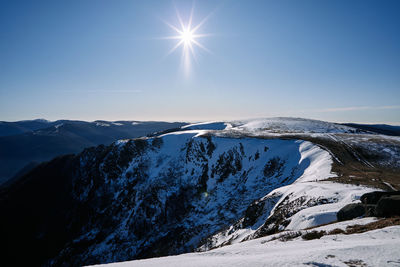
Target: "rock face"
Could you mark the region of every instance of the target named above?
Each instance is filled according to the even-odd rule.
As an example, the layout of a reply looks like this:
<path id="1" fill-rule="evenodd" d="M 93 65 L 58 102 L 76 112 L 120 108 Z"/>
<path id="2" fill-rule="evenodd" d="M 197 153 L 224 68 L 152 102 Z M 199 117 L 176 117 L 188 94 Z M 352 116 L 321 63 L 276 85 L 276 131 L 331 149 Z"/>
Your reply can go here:
<path id="1" fill-rule="evenodd" d="M 367 204 L 372 204 L 376 205 L 382 197 L 398 195 L 400 195 L 400 191 L 385 192 L 381 191 L 375 191 L 373 192 L 367 193 L 362 196 L 361 197 L 360 199 L 362 203 Z"/>
<path id="2" fill-rule="evenodd" d="M 245 225 L 254 224 L 253 214 L 272 207 L 255 202 L 276 188 L 290 184 L 302 175 L 309 166 L 310 161 L 300 153 L 299 147 L 304 141 L 286 140 L 238 139 L 203 136 L 198 137 L 191 133 L 178 133 L 158 138 L 136 139 L 88 149 L 77 155 L 62 157 L 39 166 L 8 188 L 0 193 L 0 209 L 2 213 L 0 224 L 0 234 L 7 245 L 4 263 L 39 265 L 43 264 L 54 265 L 84 265 L 120 261 L 175 254 L 192 251 L 201 244 L 201 240 L 231 224 L 247 213 Z M 19 257 L 21 251 L 27 251 L 26 257 Z"/>
<path id="3" fill-rule="evenodd" d="M 353 203 L 347 205 L 338 211 L 337 216 L 338 221 L 350 220 L 361 216 L 365 215 L 366 211 L 364 205 L 360 203 Z"/>
<path id="4" fill-rule="evenodd" d="M 392 195 L 390 196 L 385 196 L 381 198 L 377 204 L 375 211 L 377 216 L 382 217 L 400 216 L 400 195 Z"/>

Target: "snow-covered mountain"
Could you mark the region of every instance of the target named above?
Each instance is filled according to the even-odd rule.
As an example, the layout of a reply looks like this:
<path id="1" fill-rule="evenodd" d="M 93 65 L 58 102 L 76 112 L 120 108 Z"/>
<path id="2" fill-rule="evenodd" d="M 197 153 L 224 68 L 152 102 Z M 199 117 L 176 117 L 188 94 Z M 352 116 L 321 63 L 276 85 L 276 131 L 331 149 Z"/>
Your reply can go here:
<path id="1" fill-rule="evenodd" d="M 257 119 L 253 120 L 237 121 L 231 122 L 236 129 L 241 130 L 253 132 L 274 133 L 355 133 L 360 131 L 354 128 L 343 125 L 321 121 L 299 118 L 294 118 L 276 117 L 278 118 Z"/>
<path id="2" fill-rule="evenodd" d="M 204 251 L 249 240 L 272 235 L 284 230 L 299 230 L 335 221 L 337 211 L 348 203 L 357 202 L 361 195 L 372 190 L 371 186 L 399 188 L 398 165 L 394 164 L 391 169 L 387 170 L 388 161 L 398 163 L 400 155 L 400 141 L 398 137 L 383 136 L 341 125 L 318 121 L 288 118 L 274 118 L 247 121 L 198 123 L 186 126 L 177 131 L 152 137 L 128 140 L 121 140 L 110 145 L 86 149 L 80 154 L 62 157 L 41 165 L 1 192 L 1 209 L 5 218 L 1 223 L 1 233 L 9 244 L 7 254 L 8 260 L 15 260 L 20 250 L 29 251 L 30 255 L 28 262 L 36 264 L 63 265 L 78 265 L 104 263 L 178 254 L 195 251 Z M 370 172 L 367 178 L 361 174 L 371 170 L 379 171 L 378 175 Z M 384 172 L 386 178 L 374 178 Z M 20 263 L 26 263 L 25 258 L 19 258 Z"/>

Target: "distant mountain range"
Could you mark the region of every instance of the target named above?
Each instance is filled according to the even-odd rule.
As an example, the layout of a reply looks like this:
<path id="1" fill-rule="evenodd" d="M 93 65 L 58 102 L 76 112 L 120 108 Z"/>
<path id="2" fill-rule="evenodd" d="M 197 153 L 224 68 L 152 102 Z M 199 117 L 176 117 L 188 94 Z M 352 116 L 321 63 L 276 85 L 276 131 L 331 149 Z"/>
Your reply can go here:
<path id="1" fill-rule="evenodd" d="M 0 124 L 0 137 L 5 136 L 21 134 L 27 132 L 31 132 L 36 130 L 50 127 L 58 124 L 59 121 L 53 122 L 48 121 L 44 119 L 38 119 L 34 120 L 26 120 L 13 122 L 9 122 L 1 121 Z"/>
<path id="2" fill-rule="evenodd" d="M 179 122 L 133 121 L 96 121 L 92 122 L 65 120 L 60 120 L 51 122 L 43 119 L 35 120 L 11 122 L 0 122 L 0 185 L 15 176 L 19 176 L 25 173 L 41 162 L 49 160 L 60 155 L 77 153 L 88 147 L 95 146 L 102 144 L 107 145 L 120 139 L 126 139 L 149 135 L 158 132 L 181 127 L 186 124 Z"/>

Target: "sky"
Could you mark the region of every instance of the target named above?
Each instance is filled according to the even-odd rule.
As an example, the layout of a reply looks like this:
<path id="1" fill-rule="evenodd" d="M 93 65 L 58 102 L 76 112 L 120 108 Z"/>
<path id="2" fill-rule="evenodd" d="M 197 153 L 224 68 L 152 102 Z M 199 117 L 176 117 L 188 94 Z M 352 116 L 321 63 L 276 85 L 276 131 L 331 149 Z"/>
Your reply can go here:
<path id="1" fill-rule="evenodd" d="M 383 123 L 400 125 L 400 15 L 400 1 L 328 0 L 258 1 L 254 0 L 192 1 L 147 0 L 139 1 L 108 0 L 42 1 L 1 0 L 0 5 L 0 120 L 9 121 L 43 118 L 50 120 L 64 119 L 95 120 L 152 120 L 185 121 L 226 120 L 282 116 L 301 117 L 338 122 Z M 193 53 L 185 54 L 183 45 L 170 52 L 180 40 L 167 38 L 178 34 L 172 27 L 181 29 L 179 16 L 186 27 L 193 9 L 192 27 L 201 24 L 194 34 L 203 35 L 195 39 L 202 47 L 192 43 Z"/>

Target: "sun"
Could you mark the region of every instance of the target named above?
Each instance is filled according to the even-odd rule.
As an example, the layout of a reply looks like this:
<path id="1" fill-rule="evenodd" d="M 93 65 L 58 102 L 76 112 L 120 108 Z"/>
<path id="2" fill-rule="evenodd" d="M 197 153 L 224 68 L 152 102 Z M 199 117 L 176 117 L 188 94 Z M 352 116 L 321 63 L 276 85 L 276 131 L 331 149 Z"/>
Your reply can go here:
<path id="1" fill-rule="evenodd" d="M 194 40 L 194 35 L 192 31 L 188 30 L 184 30 L 183 32 L 182 30 L 181 36 L 180 34 L 181 39 L 184 43 L 186 45 L 192 45 Z"/>
<path id="2" fill-rule="evenodd" d="M 204 18 L 201 22 L 194 26 L 193 25 L 193 19 L 194 7 L 192 6 L 191 12 L 188 21 L 185 23 L 177 9 L 176 10 L 177 17 L 179 22 L 179 26 L 175 26 L 169 23 L 164 21 L 164 23 L 170 27 L 176 34 L 176 35 L 166 37 L 161 39 L 174 39 L 178 41 L 173 48 L 169 51 L 167 55 L 170 55 L 180 47 L 182 47 L 182 60 L 186 73 L 188 73 L 190 69 L 191 63 L 191 59 L 197 62 L 196 47 L 201 49 L 209 53 L 211 53 L 207 48 L 200 43 L 198 39 L 209 36 L 211 34 L 199 33 L 199 30 L 203 24 L 207 21 L 211 14 Z"/>

